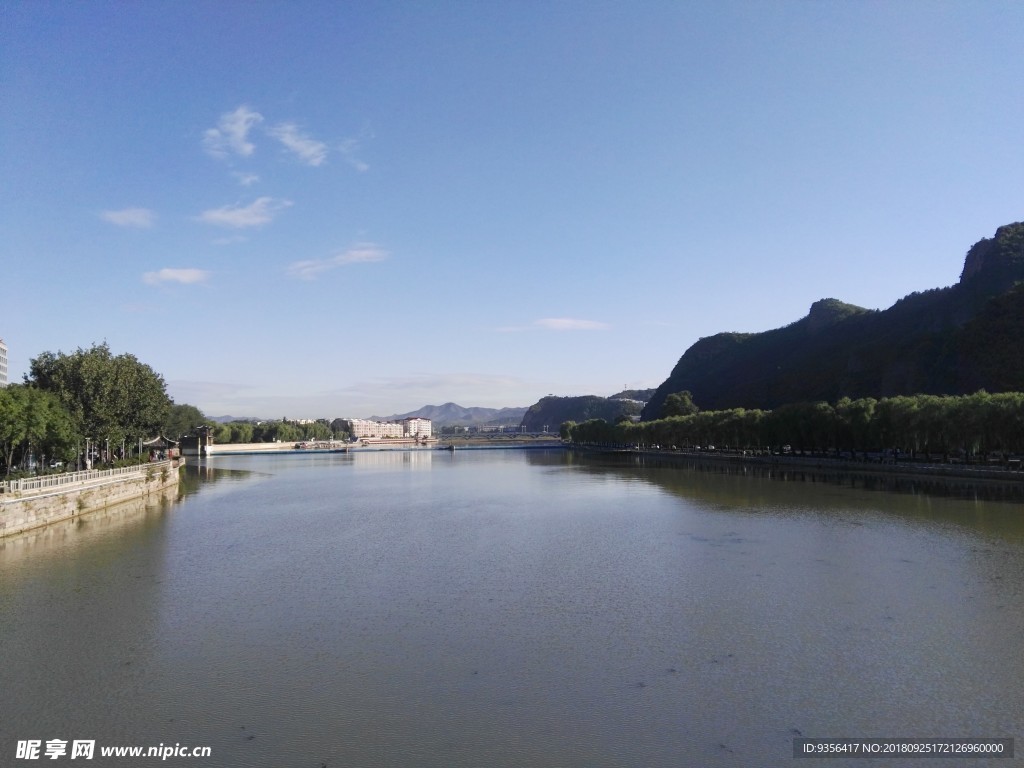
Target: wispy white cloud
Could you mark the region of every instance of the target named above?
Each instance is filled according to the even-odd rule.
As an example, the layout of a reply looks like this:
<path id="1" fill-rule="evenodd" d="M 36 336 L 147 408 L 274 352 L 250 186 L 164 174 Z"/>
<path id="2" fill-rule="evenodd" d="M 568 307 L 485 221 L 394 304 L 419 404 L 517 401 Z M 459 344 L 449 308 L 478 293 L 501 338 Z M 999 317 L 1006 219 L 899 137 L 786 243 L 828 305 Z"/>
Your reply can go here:
<path id="1" fill-rule="evenodd" d="M 278 140 L 304 164 L 312 166 L 318 166 L 322 164 L 328 155 L 328 148 L 326 144 L 301 133 L 297 125 L 293 123 L 281 123 L 269 129 L 268 133 Z"/>
<path id="2" fill-rule="evenodd" d="M 165 268 L 154 272 L 145 272 L 142 279 L 145 283 L 153 285 L 169 282 L 184 284 L 193 284 L 205 282 L 209 276 L 209 272 L 200 269 L 190 268 L 177 269 L 173 268 Z"/>
<path id="3" fill-rule="evenodd" d="M 347 163 L 360 172 L 364 172 L 369 170 L 369 165 L 358 157 L 358 152 L 360 148 L 360 142 L 356 139 L 347 139 L 338 146 L 338 149 L 346 163 Z"/>
<path id="4" fill-rule="evenodd" d="M 246 105 L 241 105 L 235 111 L 222 114 L 216 128 L 206 130 L 203 137 L 203 147 L 210 155 L 221 158 L 226 157 L 232 153 L 245 157 L 252 155 L 256 146 L 249 141 L 248 136 L 251 129 L 256 125 L 263 121 L 263 116 L 259 113 L 252 110 Z"/>
<path id="5" fill-rule="evenodd" d="M 263 134 L 277 140 L 302 163 L 314 167 L 322 165 L 331 153 L 337 152 L 346 163 L 360 172 L 368 171 L 369 165 L 359 156 L 360 141 L 355 138 L 344 139 L 340 143 L 331 145 L 317 139 L 302 131 L 297 123 L 287 121 L 276 123 L 264 129 Z M 234 110 L 221 115 L 215 127 L 207 129 L 203 134 L 202 143 L 204 150 L 213 157 L 224 158 L 234 155 L 246 158 L 254 154 L 256 146 L 251 139 L 252 131 L 266 120 L 262 114 L 243 104 Z M 242 186 L 249 186 L 260 180 L 258 174 L 247 172 L 234 172 L 234 176 Z"/>
<path id="6" fill-rule="evenodd" d="M 360 263 L 367 263 L 383 261 L 390 256 L 388 252 L 371 243 L 362 243 L 326 259 L 306 260 L 295 262 L 287 267 L 287 273 L 290 277 L 307 280 L 314 279 L 323 273 L 343 266 Z"/>
<path id="7" fill-rule="evenodd" d="M 144 208 L 126 208 L 119 210 L 108 210 L 100 212 L 100 217 L 104 220 L 117 226 L 135 228 L 148 228 L 152 226 L 156 219 L 156 214 L 151 210 Z"/>
<path id="8" fill-rule="evenodd" d="M 247 206 L 227 206 L 202 212 L 198 218 L 205 223 L 226 227 L 240 229 L 261 226 L 272 221 L 278 212 L 292 205 L 291 201 L 269 197 L 261 197 Z"/>

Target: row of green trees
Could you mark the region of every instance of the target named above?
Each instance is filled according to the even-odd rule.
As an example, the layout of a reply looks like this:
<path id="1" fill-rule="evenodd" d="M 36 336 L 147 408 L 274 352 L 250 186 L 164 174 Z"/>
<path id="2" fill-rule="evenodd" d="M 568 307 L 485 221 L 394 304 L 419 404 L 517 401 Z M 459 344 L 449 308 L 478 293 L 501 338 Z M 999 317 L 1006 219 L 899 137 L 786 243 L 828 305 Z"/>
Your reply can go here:
<path id="1" fill-rule="evenodd" d="M 196 406 L 174 403 L 167 393 L 163 377 L 130 354 L 113 355 L 106 342 L 70 354 L 45 352 L 30 361 L 30 368 L 23 383 L 0 388 L 0 473 L 9 476 L 16 471 L 55 464 L 83 466 L 96 460 L 106 462 L 140 456 L 141 442 L 160 435 L 176 440 L 203 425 L 213 426 L 216 443 L 291 442 L 348 438 L 348 423 L 342 419 L 300 423 L 286 419 L 260 422 L 238 421 L 214 425 Z"/>
<path id="2" fill-rule="evenodd" d="M 991 452 L 1013 453 L 1024 452 L 1024 392 L 1010 392 L 995 394 L 980 391 L 972 395 L 958 396 L 917 395 L 886 398 L 843 399 L 832 405 L 826 402 L 796 403 L 768 410 L 738 408 L 718 411 L 698 411 L 640 423 L 624 421 L 612 424 L 599 420 L 562 424 L 562 437 L 578 444 L 639 444 L 683 447 L 712 445 L 755 450 L 786 445 L 803 452 L 877 451 L 894 448 L 906 453 L 986 455 Z M 674 401 L 691 411 L 692 400 L 687 392 Z"/>
<path id="3" fill-rule="evenodd" d="M 213 435 L 214 443 L 292 442 L 326 440 L 333 438 L 344 439 L 349 435 L 344 421 L 340 419 L 331 420 L 319 419 L 310 423 L 300 423 L 283 419 L 279 421 L 267 421 L 256 423 L 249 421 L 234 421 L 215 425 Z"/>
<path id="4" fill-rule="evenodd" d="M 139 443 L 160 434 L 176 436 L 190 430 L 205 419 L 195 406 L 175 404 L 167 394 L 164 378 L 130 354 L 113 355 L 105 342 L 70 354 L 45 352 L 30 361 L 30 368 L 23 383 L 0 388 L 0 468 L 7 476 L 18 468 L 27 469 L 33 462 L 43 467 L 53 462 L 68 464 L 94 458 L 93 446 L 108 462 L 139 451 Z"/>

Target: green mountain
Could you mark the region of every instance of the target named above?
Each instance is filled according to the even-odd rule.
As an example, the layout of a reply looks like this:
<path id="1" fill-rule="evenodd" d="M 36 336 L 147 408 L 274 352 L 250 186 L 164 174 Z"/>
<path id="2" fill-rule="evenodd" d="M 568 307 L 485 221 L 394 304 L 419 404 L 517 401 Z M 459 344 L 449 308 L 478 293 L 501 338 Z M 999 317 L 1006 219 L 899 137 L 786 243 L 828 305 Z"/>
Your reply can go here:
<path id="1" fill-rule="evenodd" d="M 717 410 L 737 407 L 770 409 L 786 403 L 911 394 L 965 394 L 984 388 L 992 392 L 1024 389 L 1024 222 L 1001 226 L 992 238 L 984 238 L 969 249 L 959 282 L 952 286 L 908 295 L 885 311 L 869 310 L 827 298 L 814 303 L 805 317 L 785 327 L 758 333 L 723 333 L 700 339 L 684 353 L 666 381 L 658 387 L 642 413 L 645 420 L 658 418 L 667 394 L 688 390 L 699 408 Z"/>
<path id="2" fill-rule="evenodd" d="M 528 409 L 521 422 L 521 427 L 528 432 L 538 432 L 544 430 L 556 433 L 562 423 L 568 421 L 582 422 L 591 419 L 603 419 L 611 424 L 621 417 L 638 417 L 643 404 L 637 400 L 606 398 L 592 395 L 568 397 L 559 397 L 551 395 L 542 398 Z"/>

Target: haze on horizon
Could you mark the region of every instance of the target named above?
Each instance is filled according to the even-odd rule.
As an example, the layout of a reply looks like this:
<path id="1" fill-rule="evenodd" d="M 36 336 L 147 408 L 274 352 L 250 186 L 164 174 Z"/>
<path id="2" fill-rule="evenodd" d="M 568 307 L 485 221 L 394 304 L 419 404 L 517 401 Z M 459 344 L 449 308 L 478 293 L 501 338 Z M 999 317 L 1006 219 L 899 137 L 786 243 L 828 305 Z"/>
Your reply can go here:
<path id="1" fill-rule="evenodd" d="M 482 4 L 165 2 L 64 4 L 15 0 L 0 7 L 0 159 L 1 336 L 10 347 L 10 379 L 18 382 L 35 355 L 108 342 L 115 353 L 131 352 L 166 378 L 170 395 L 207 413 L 300 418 L 406 413 L 427 404 L 526 406 L 546 395 L 599 394 L 657 386 L 692 342 L 721 331 L 760 331 L 794 322 L 822 297 L 883 309 L 908 293 L 955 283 L 968 247 L 1003 224 L 1024 219 L 1024 103 L 1015 96 L 1024 77 L 1024 57 L 1013 55 L 1024 35 L 1024 5 L 1012 2 L 803 3 L 799 2 Z"/>

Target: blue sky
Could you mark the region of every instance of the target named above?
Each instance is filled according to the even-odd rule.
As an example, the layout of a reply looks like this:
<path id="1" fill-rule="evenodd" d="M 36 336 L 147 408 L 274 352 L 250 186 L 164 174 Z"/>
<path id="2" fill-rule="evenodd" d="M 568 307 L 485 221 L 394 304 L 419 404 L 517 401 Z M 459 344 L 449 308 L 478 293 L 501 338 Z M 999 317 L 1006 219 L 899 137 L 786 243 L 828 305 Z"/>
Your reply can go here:
<path id="1" fill-rule="evenodd" d="M 545 395 L 611 394 L 625 387 L 656 387 L 694 340 L 723 331 L 761 331 L 797 320 L 821 297 L 884 309 L 909 292 L 955 283 L 968 247 L 1006 223 L 1024 219 L 1024 6 L 1018 2 L 372 2 L 53 2 L 10 0 L 0 7 L 0 325 L 16 381 L 37 354 L 108 342 L 115 353 L 130 352 L 165 376 L 171 396 L 207 413 L 289 418 L 386 415 L 452 400 L 466 406 L 526 406 Z"/>

